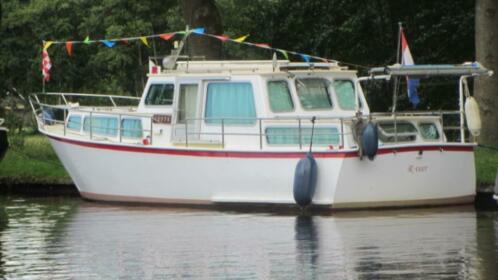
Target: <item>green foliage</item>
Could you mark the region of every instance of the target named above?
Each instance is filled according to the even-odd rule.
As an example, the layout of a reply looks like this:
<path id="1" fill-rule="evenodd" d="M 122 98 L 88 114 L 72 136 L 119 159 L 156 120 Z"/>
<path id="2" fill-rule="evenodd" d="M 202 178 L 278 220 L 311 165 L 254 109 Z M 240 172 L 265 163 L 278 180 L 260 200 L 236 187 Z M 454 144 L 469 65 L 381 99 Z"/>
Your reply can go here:
<path id="1" fill-rule="evenodd" d="M 275 47 L 336 59 L 364 74 L 367 67 L 395 63 L 398 23 L 403 22 L 414 58 L 417 63 L 458 63 L 474 59 L 474 1 L 466 0 L 419 1 L 395 0 L 353 1 L 349 0 L 216 0 L 217 5 L 223 18 L 224 33 L 232 37 L 250 34 L 248 41 L 259 43 L 268 43 Z M 184 29 L 185 25 L 182 16 L 180 0 L 155 1 L 151 0 L 136 1 L 130 0 L 29 0 L 9 0 L 2 3 L 0 54 L 0 98 L 13 87 L 25 95 L 41 90 L 40 52 L 42 40 L 83 40 L 87 35 L 92 39 L 117 38 L 153 34 Z M 147 56 L 168 54 L 172 44 L 157 38 L 150 41 L 152 48 L 147 48 L 139 41 L 116 45 L 112 50 L 100 44 L 84 45 L 74 45 L 73 56 L 68 56 L 63 45 L 53 45 L 49 50 L 53 66 L 51 73 L 52 79 L 46 86 L 47 91 L 90 92 L 117 94 L 140 95 L 145 81 Z M 226 59 L 246 58 L 259 59 L 272 57 L 271 51 L 227 43 L 223 45 L 223 54 Z M 446 104 L 447 96 L 442 95 L 439 99 L 422 95 L 422 108 L 445 108 L 455 103 Z M 371 101 L 374 108 L 384 111 L 389 105 L 390 89 L 384 89 L 384 94 L 377 93 Z M 454 88 L 444 90 L 448 96 L 454 94 Z M 300 62 L 300 57 L 290 57 Z"/>

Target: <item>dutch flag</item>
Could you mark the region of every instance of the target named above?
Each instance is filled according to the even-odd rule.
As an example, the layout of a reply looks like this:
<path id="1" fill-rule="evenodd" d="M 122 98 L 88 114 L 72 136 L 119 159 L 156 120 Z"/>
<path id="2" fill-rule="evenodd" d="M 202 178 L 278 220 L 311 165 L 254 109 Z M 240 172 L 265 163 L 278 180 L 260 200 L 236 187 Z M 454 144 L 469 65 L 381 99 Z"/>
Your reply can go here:
<path id="1" fill-rule="evenodd" d="M 407 88 L 408 96 L 410 101 L 413 105 L 415 108 L 420 102 L 420 100 L 417 94 L 417 88 L 419 84 L 419 79 L 414 79 L 407 77 Z M 414 63 L 408 44 L 405 36 L 403 30 L 401 30 L 402 55 L 402 65 L 414 65 Z"/>

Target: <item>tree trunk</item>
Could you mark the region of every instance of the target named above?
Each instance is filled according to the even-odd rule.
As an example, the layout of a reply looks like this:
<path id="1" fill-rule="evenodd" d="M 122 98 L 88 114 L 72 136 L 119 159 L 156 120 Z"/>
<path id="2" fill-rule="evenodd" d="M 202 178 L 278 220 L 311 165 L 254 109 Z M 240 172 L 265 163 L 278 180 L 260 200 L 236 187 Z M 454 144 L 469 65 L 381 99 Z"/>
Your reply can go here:
<path id="1" fill-rule="evenodd" d="M 482 132 L 478 142 L 483 144 L 492 145 L 498 144 L 498 1 L 494 0 L 476 0 L 475 13 L 475 35 L 476 59 L 486 67 L 496 73 L 491 77 L 476 78 L 475 89 L 475 95 L 481 110 L 482 128 Z"/>
<path id="2" fill-rule="evenodd" d="M 204 27 L 206 33 L 215 34 L 222 34 L 223 31 L 222 26 L 221 17 L 214 0 L 183 0 L 183 16 L 186 24 L 188 24 L 191 28 Z M 186 48 L 189 56 L 193 58 L 198 57 L 210 60 L 219 59 L 221 58 L 222 44 L 220 40 L 214 38 L 192 34 L 188 39 Z"/>

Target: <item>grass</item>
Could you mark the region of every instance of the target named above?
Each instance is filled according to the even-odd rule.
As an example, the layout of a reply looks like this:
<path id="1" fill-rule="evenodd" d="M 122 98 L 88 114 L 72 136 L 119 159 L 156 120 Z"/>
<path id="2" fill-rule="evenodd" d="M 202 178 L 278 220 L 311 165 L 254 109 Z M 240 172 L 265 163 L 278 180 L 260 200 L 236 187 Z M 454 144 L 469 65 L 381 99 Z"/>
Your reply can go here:
<path id="1" fill-rule="evenodd" d="M 0 180 L 4 180 L 17 182 L 36 183 L 46 183 L 71 182 L 69 176 L 55 154 L 47 138 L 42 135 L 30 133 L 32 134 L 20 134 L 9 136 L 10 147 L 4 159 L 0 164 Z"/>
<path id="2" fill-rule="evenodd" d="M 26 133 L 9 137 L 10 147 L 6 156 L 0 164 L 0 181 L 4 180 L 20 182 L 33 183 L 41 182 L 46 183 L 71 182 L 69 176 L 55 154 L 47 138 L 43 135 L 32 133 Z M 477 184 L 482 185 L 494 185 L 498 167 L 498 151 L 490 149 L 478 147 L 475 152 L 477 179 Z"/>
<path id="3" fill-rule="evenodd" d="M 494 185 L 498 170 L 498 151 L 486 148 L 478 147 L 475 152 L 476 169 L 476 173 L 477 181 L 478 185 Z"/>

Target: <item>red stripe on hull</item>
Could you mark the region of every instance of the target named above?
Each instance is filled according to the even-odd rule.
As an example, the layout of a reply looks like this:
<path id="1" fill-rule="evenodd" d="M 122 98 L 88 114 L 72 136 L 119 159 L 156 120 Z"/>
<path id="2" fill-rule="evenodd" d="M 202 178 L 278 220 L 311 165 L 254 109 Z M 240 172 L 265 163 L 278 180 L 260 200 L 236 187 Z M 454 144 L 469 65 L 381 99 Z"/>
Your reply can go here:
<path id="1" fill-rule="evenodd" d="M 92 143 L 46 135 L 50 138 L 56 141 L 85 147 L 108 150 L 128 152 L 156 154 L 177 155 L 203 157 L 220 157 L 243 158 L 301 158 L 308 152 L 257 152 L 218 151 L 200 150 L 170 149 L 166 148 L 142 147 L 138 147 L 110 144 Z M 471 145 L 432 145 L 430 146 L 396 147 L 386 148 L 379 148 L 378 154 L 401 153 L 408 152 L 433 151 L 473 152 L 474 147 Z M 313 152 L 314 158 L 349 158 L 358 157 L 358 151 L 335 151 L 325 152 Z"/>

